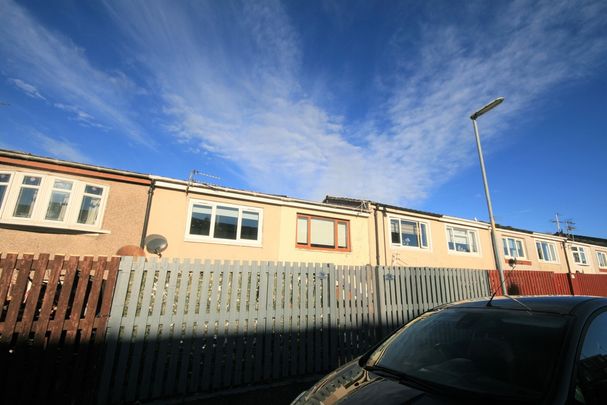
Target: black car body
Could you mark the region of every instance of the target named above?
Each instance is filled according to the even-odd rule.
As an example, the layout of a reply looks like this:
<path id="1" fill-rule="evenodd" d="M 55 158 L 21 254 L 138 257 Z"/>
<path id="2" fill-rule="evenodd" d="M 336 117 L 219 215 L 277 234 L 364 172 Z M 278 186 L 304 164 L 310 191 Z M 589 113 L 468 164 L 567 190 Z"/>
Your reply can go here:
<path id="1" fill-rule="evenodd" d="M 455 303 L 433 309 L 407 324 L 358 359 L 343 366 L 325 377 L 295 400 L 293 404 L 354 404 L 377 403 L 384 405 L 396 404 L 497 403 L 570 404 L 607 404 L 607 299 L 595 297 L 547 296 L 543 297 L 504 297 Z"/>

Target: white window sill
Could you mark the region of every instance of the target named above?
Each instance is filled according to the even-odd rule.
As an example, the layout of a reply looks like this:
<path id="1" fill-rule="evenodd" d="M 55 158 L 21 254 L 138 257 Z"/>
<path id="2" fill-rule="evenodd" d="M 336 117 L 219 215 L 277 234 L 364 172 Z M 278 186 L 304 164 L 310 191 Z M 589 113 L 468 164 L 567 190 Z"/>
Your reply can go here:
<path id="1" fill-rule="evenodd" d="M 448 254 L 452 255 L 463 256 L 468 256 L 481 258 L 481 254 L 477 252 L 466 252 L 458 251 L 448 250 Z"/>
<path id="2" fill-rule="evenodd" d="M 236 240 L 218 239 L 187 236 L 183 240 L 187 242 L 204 243 L 215 244 L 235 246 L 246 247 L 261 248 L 262 246 L 261 242 L 253 241 L 250 243 L 245 242 Z"/>
<path id="3" fill-rule="evenodd" d="M 398 244 L 391 244 L 391 247 L 394 249 L 398 249 L 413 250 L 425 252 L 431 252 L 431 250 L 429 247 L 425 247 L 409 246 Z"/>
<path id="4" fill-rule="evenodd" d="M 111 234 L 110 230 L 99 229 L 89 226 L 62 223 L 60 222 L 56 223 L 26 220 L 8 219 L 1 219 L 0 224 L 5 224 L 18 227 L 43 228 L 76 232 L 77 233 L 100 234 Z"/>
<path id="5" fill-rule="evenodd" d="M 551 261 L 539 259 L 537 260 L 541 263 L 557 265 L 561 263 L 557 261 Z"/>

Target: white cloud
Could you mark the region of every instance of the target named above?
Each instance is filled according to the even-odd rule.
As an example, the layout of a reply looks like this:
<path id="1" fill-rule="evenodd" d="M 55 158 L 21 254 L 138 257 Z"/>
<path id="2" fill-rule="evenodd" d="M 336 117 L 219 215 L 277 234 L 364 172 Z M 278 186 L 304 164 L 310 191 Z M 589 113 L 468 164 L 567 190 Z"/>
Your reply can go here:
<path id="1" fill-rule="evenodd" d="M 531 14 L 527 2 L 509 4 L 499 15 L 491 16 L 492 33 L 484 33 L 465 26 L 431 26 L 422 31 L 419 54 L 413 55 L 401 46 L 401 32 L 394 36 L 389 55 L 400 68 L 387 77 L 377 78 L 376 83 L 391 82 L 384 89 L 385 102 L 353 131 L 344 125 L 342 117 L 332 115 L 307 97 L 298 80 L 302 63 L 301 44 L 280 4 L 246 2 L 243 8 L 233 7 L 219 17 L 213 1 L 181 8 L 150 2 L 113 4 L 108 7 L 153 76 L 161 83 L 166 112 L 173 120 L 171 127 L 180 138 L 202 149 L 219 155 L 238 166 L 249 183 L 257 189 L 318 198 L 326 193 L 364 197 L 397 203 L 407 203 L 424 198 L 431 189 L 446 181 L 465 166 L 475 162 L 471 124 L 468 118 L 472 110 L 497 96 L 506 96 L 507 101 L 498 111 L 483 118 L 481 129 L 485 140 L 502 133 L 516 114 L 554 86 L 578 77 L 592 68 L 605 53 L 605 37 L 595 37 L 603 23 L 600 3 L 571 3 L 562 1 L 536 3 Z M 572 21 L 580 29 L 574 37 L 561 28 Z"/>
<path id="2" fill-rule="evenodd" d="M 480 122 L 484 143 L 502 135 L 533 103 L 553 89 L 599 70 L 607 52 L 605 21 L 607 3 L 554 1 L 500 3 L 493 15 L 487 7 L 468 9 L 469 19 L 483 21 L 484 26 L 431 21 L 421 25 L 419 38 L 409 38 L 411 31 L 398 31 L 387 45 L 383 60 L 369 60 L 379 73 L 372 81 L 380 102 L 354 124 L 306 95 L 331 93 L 331 84 L 316 82 L 313 90 L 303 88 L 304 50 L 303 41 L 280 3 L 268 2 L 234 4 L 222 2 L 165 3 L 165 2 L 109 2 L 106 7 L 124 37 L 123 45 L 133 57 L 135 69 L 158 88 L 159 93 L 145 95 L 159 98 L 169 122 L 165 124 L 184 149 L 219 155 L 238 168 L 244 180 L 256 190 L 313 198 L 332 193 L 404 204 L 423 199 L 435 187 L 476 161 L 469 113 L 497 96 L 506 96 L 506 102 Z M 69 112 L 82 124 L 108 126 L 142 142 L 141 124 L 146 117 L 135 117 L 136 104 L 132 96 L 145 93 L 126 74 L 116 71 L 108 73 L 93 66 L 84 51 L 59 34 L 46 30 L 14 3 L 0 0 L 0 51 L 11 58 L 19 74 L 37 84 L 46 97 L 60 100 L 53 105 Z M 340 20 L 341 29 L 352 22 L 345 18 Z M 386 73 L 384 66 L 396 66 Z"/>
<path id="3" fill-rule="evenodd" d="M 0 0 L 0 56 L 4 59 L 3 70 L 12 75 L 18 75 L 36 84 L 46 97 L 57 101 L 61 104 L 82 106 L 82 110 L 93 111 L 98 120 L 104 125 L 114 128 L 132 140 L 147 145 L 151 143 L 145 138 L 143 132 L 133 111 L 131 100 L 137 92 L 136 86 L 125 75 L 118 72 L 107 73 L 93 66 L 87 57 L 86 52 L 63 35 L 45 28 L 20 6 L 9 0 Z"/>
<path id="4" fill-rule="evenodd" d="M 108 129 L 110 128 L 99 123 L 93 116 L 76 106 L 72 105 L 68 105 L 61 103 L 55 103 L 54 106 L 64 111 L 71 113 L 73 118 L 72 119 L 79 122 L 84 126 L 94 127 L 99 128 Z"/>
<path id="5" fill-rule="evenodd" d="M 9 78 L 9 82 L 13 83 L 16 87 L 22 91 L 27 95 L 33 98 L 41 99 L 42 101 L 47 99 L 40 93 L 36 87 L 19 79 Z"/>
<path id="6" fill-rule="evenodd" d="M 33 131 L 33 136 L 37 143 L 38 147 L 50 155 L 58 158 L 76 162 L 90 162 L 91 160 L 87 155 L 79 150 L 78 146 L 68 140 L 64 137 L 58 136 L 50 136 L 38 131 Z"/>

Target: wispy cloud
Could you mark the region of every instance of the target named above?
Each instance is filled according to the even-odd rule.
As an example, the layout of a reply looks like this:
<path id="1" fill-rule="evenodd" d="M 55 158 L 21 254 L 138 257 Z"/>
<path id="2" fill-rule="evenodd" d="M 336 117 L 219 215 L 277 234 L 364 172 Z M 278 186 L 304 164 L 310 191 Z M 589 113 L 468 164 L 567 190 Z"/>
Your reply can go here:
<path id="1" fill-rule="evenodd" d="M 314 89 L 305 88 L 306 43 L 280 2 L 186 2 L 172 3 L 151 1 L 107 2 L 106 9 L 121 36 L 120 48 L 132 61 L 133 69 L 149 86 L 142 90 L 135 78 L 119 70 L 105 70 L 96 66 L 84 51 L 67 38 L 40 25 L 24 9 L 7 0 L 0 0 L 0 55 L 6 57 L 6 74 L 25 80 L 56 107 L 62 109 L 83 125 L 101 125 L 141 143 L 148 117 L 138 115 L 137 97 L 144 95 L 161 107 L 163 129 L 175 136 L 177 147 L 219 156 L 238 169 L 244 181 L 254 189 L 312 198 L 334 193 L 407 205 L 425 198 L 433 189 L 476 161 L 469 114 L 498 95 L 507 97 L 500 109 L 482 118 L 481 133 L 485 142 L 504 135 L 527 109 L 554 88 L 604 69 L 607 52 L 606 24 L 607 4 L 603 1 L 513 1 L 488 7 L 454 6 L 467 22 L 442 16 L 440 7 L 416 29 L 396 31 L 381 54 L 367 63 L 376 65 L 377 76 L 371 79 L 374 98 L 366 103 L 366 111 L 353 121 L 334 112 L 346 109 L 334 107 L 333 84 L 314 79 Z M 347 30 L 353 19 L 341 18 L 339 30 Z M 328 94 L 323 100 L 310 95 Z"/>
<path id="2" fill-rule="evenodd" d="M 135 86 L 124 74 L 117 72 L 109 73 L 95 67 L 88 59 L 85 51 L 74 44 L 70 39 L 59 33 L 46 28 L 37 21 L 23 8 L 10 0 L 0 0 L 0 57 L 4 58 L 3 69 L 8 74 L 27 78 L 30 87 L 19 87 L 24 91 L 38 89 L 45 94 L 46 98 L 61 104 L 83 106 L 84 110 L 94 111 L 95 116 L 105 125 L 116 129 L 118 133 L 140 143 L 149 145 L 138 122 L 131 104 Z M 37 92 L 30 95 L 41 94 Z"/>
<path id="3" fill-rule="evenodd" d="M 13 84 L 20 90 L 30 97 L 45 100 L 47 99 L 40 93 L 36 87 L 19 79 L 11 78 L 7 79 Z"/>
<path id="4" fill-rule="evenodd" d="M 179 138 L 226 159 L 239 167 L 247 181 L 255 188 L 317 198 L 326 193 L 349 195 L 402 203 L 423 199 L 432 188 L 446 181 L 464 167 L 474 161 L 471 125 L 468 117 L 473 109 L 499 95 L 506 96 L 507 102 L 498 112 L 483 118 L 483 136 L 488 139 L 502 133 L 513 116 L 556 85 L 589 74 L 606 53 L 606 41 L 599 31 L 604 26 L 605 4 L 599 2 L 577 3 L 549 1 L 536 3 L 531 14 L 527 2 L 510 3 L 493 15 L 486 17 L 492 27 L 488 33 L 465 26 L 444 25 L 421 28 L 418 53 L 412 54 L 402 46 L 401 32 L 394 35 L 388 57 L 396 61 L 396 69 L 384 77 L 377 77 L 377 90 L 385 101 L 370 111 L 367 119 L 356 123 L 356 128 L 309 99 L 298 78 L 302 64 L 302 43 L 280 4 L 265 2 L 218 10 L 218 3 L 198 3 L 181 8 L 152 2 L 110 4 L 108 8 L 152 76 L 160 83 L 166 114 L 172 119 L 171 128 Z"/>
<path id="5" fill-rule="evenodd" d="M 71 113 L 74 120 L 80 123 L 85 126 L 95 127 L 100 128 L 108 129 L 110 128 L 99 123 L 93 116 L 74 105 L 68 105 L 60 103 L 55 103 L 54 106 L 64 111 Z"/>
<path id="6" fill-rule="evenodd" d="M 64 137 L 62 136 L 51 136 L 38 131 L 33 131 L 33 136 L 36 141 L 39 148 L 46 153 L 54 157 L 71 161 L 80 162 L 90 162 L 91 160 L 86 154 L 80 151 L 78 146 Z"/>

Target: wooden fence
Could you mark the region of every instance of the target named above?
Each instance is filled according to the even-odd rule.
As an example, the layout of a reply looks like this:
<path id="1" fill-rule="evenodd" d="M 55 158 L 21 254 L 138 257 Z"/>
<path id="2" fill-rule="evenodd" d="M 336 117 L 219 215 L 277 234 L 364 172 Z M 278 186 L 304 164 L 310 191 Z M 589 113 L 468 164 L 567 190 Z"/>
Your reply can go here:
<path id="1" fill-rule="evenodd" d="M 572 295 L 569 280 L 569 275 L 566 273 L 556 273 L 543 271 L 516 270 L 512 271 L 505 271 L 506 287 L 507 293 L 511 295 Z M 491 285 L 491 291 L 499 290 L 501 294 L 499 276 L 497 270 L 488 271 Z"/>
<path id="2" fill-rule="evenodd" d="M 19 258 L 16 254 L 7 254 L 0 262 L 0 395 L 5 403 L 64 402 L 87 402 L 94 398 L 86 396 L 96 389 L 100 360 L 99 355 L 104 336 L 120 259 L 100 257 L 96 260 L 91 257 L 72 257 L 68 259 L 58 255 L 51 259 L 48 254 L 40 254 L 37 259 L 27 254 Z"/>
<path id="3" fill-rule="evenodd" d="M 323 374 L 353 359 L 386 335 L 425 311 L 444 303 L 490 295 L 499 285 L 496 271 L 453 269 L 355 266 L 336 266 L 331 264 L 222 262 L 133 258 L 56 257 L 8 254 L 0 260 L 0 397 L 7 403 L 47 401 L 69 403 L 117 403 L 181 397 Z M 607 296 L 607 276 L 578 274 L 569 281 L 569 275 L 516 270 L 507 276 L 510 294 L 588 294 Z"/>
<path id="4" fill-rule="evenodd" d="M 472 270 L 378 269 L 383 282 L 377 283 L 373 268 L 314 264 L 234 263 L 151 260 L 124 258 L 121 263 L 107 333 L 108 340 L 99 396 L 99 403 L 145 400 L 234 388 L 249 384 L 271 382 L 301 376 L 325 373 L 361 354 L 376 342 L 382 333 L 395 328 L 433 306 L 459 299 L 488 295 L 488 280 L 485 272 Z M 379 328 L 381 319 L 386 319 L 386 329 Z M 389 297 L 379 303 L 378 296 Z"/>
<path id="5" fill-rule="evenodd" d="M 481 270 L 394 267 L 379 266 L 377 270 L 378 296 L 381 332 L 384 336 L 418 316 L 422 313 L 439 305 L 461 300 L 486 296 L 491 294 L 490 286 L 487 271 Z"/>

